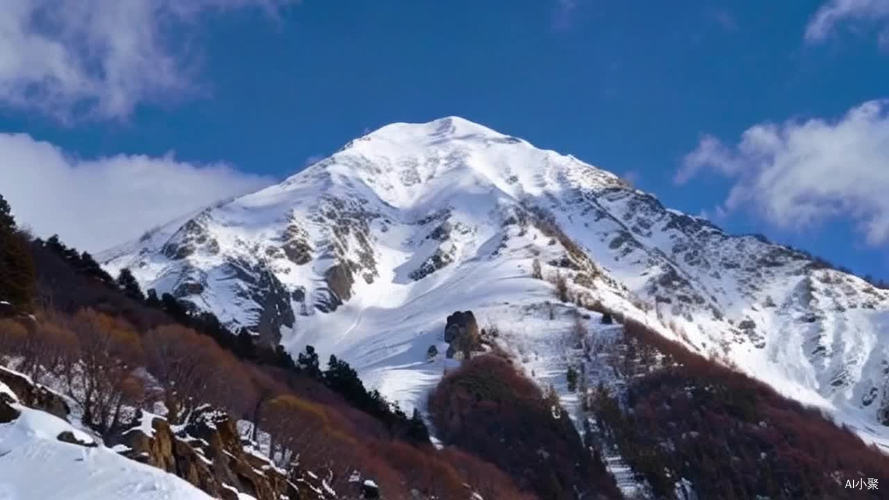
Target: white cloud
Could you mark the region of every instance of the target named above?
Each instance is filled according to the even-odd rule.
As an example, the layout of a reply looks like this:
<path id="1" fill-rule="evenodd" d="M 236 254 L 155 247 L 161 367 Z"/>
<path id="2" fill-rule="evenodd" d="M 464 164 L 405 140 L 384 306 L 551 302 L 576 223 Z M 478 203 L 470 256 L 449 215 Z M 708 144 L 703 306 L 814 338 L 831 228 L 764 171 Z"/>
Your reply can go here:
<path id="1" fill-rule="evenodd" d="M 1 0 L 2 10 L 0 17 L 0 103 L 14 108 L 41 111 L 61 120 L 83 117 L 120 119 L 128 116 L 139 103 L 158 101 L 194 90 L 192 75 L 187 69 L 194 63 L 185 49 L 190 46 L 194 24 L 203 13 L 258 6 L 272 12 L 294 0 Z"/>
<path id="2" fill-rule="evenodd" d="M 687 155 L 674 179 L 681 185 L 705 170 L 714 171 L 735 181 L 724 205 L 725 210 L 751 209 L 779 227 L 802 229 L 836 218 L 856 225 L 872 246 L 889 242 L 889 100 L 867 102 L 850 110 L 839 120 L 810 119 L 803 121 L 788 121 L 782 124 L 758 124 L 745 131 L 737 145 L 727 146 L 711 136 L 704 137 L 696 149 Z"/>
<path id="3" fill-rule="evenodd" d="M 199 164 L 177 161 L 171 153 L 160 158 L 141 155 L 118 155 L 87 160 L 71 157 L 52 144 L 35 140 L 27 134 L 0 134 L 0 193 L 9 201 L 19 225 L 31 228 L 37 236 L 45 237 L 57 232 L 64 242 L 82 250 L 96 252 L 138 237 L 146 230 L 223 199 L 255 190 L 270 183 L 271 179 L 242 173 L 224 164 Z"/>
<path id="4" fill-rule="evenodd" d="M 806 28 L 805 39 L 810 42 L 819 42 L 824 40 L 834 33 L 841 24 L 845 24 L 855 29 L 866 27 L 875 27 L 879 30 L 878 41 L 882 47 L 889 48 L 889 0 L 829 0 L 819 8 L 810 20 Z"/>

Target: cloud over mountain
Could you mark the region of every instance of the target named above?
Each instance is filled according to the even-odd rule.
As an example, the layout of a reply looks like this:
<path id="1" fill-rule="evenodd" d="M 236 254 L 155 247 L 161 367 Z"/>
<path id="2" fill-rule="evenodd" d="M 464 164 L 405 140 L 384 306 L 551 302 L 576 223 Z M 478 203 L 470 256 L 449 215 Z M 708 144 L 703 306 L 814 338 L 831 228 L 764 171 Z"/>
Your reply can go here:
<path id="1" fill-rule="evenodd" d="M 697 148 L 686 156 L 674 179 L 681 185 L 705 171 L 711 171 L 735 180 L 723 208 L 729 211 L 748 207 L 776 226 L 787 228 L 804 228 L 835 218 L 843 218 L 857 225 L 870 244 L 877 245 L 889 241 L 889 146 L 889 99 L 865 102 L 851 109 L 841 118 L 833 121 L 817 118 L 787 121 L 781 124 L 765 123 L 754 125 L 745 131 L 736 145 L 727 145 L 710 135 L 702 138 Z"/>
<path id="2" fill-rule="evenodd" d="M 27 134 L 0 134 L 0 192 L 15 208 L 15 216 L 20 223 L 43 237 L 58 233 L 65 242 L 78 248 L 94 252 L 139 236 L 147 229 L 202 208 L 217 201 L 255 190 L 272 181 L 264 177 L 242 173 L 224 163 L 196 164 L 177 160 L 172 153 L 159 157 L 140 155 L 117 155 L 92 159 L 82 159 L 71 156 L 52 144 L 36 140 Z"/>

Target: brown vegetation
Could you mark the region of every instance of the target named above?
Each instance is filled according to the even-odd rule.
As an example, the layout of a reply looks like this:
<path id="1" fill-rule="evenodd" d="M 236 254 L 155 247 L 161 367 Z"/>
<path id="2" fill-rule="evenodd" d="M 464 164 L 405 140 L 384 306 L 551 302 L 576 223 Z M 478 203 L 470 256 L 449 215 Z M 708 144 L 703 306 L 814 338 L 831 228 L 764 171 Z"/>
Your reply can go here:
<path id="1" fill-rule="evenodd" d="M 179 325 L 166 325 L 148 331 L 143 340 L 147 369 L 154 375 L 167 411 L 167 419 L 173 424 L 181 423 L 198 405 L 207 404 L 234 410 L 236 414 L 243 414 L 248 408 L 249 402 L 255 397 L 247 375 L 239 362 L 229 353 L 223 350 L 211 339 Z"/>
<path id="2" fill-rule="evenodd" d="M 597 495 L 609 498 L 617 496 L 616 487 L 601 462 L 597 462 L 583 446 L 570 420 L 559 412 L 557 401 L 548 401 L 536 385 L 516 371 L 507 360 L 495 355 L 485 355 L 466 360 L 459 369 L 448 374 L 430 397 L 430 407 L 436 427 L 444 440 L 495 464 L 511 476 L 521 488 L 542 498 L 574 498 L 578 493 L 594 499 Z"/>
<path id="3" fill-rule="evenodd" d="M 885 477 L 889 472 L 889 457 L 866 445 L 850 431 L 837 427 L 817 412 L 781 396 L 764 384 L 690 352 L 634 321 L 627 320 L 624 328 L 637 352 L 655 349 L 666 357 L 662 368 L 651 373 L 630 368 L 629 372 L 643 375 L 635 377 L 628 388 L 626 409 L 606 392 L 600 392 L 592 405 L 607 431 L 635 470 L 643 475 L 658 496 L 670 496 L 679 477 L 689 479 L 700 498 L 841 498 L 853 495 L 841 484 L 846 478 Z M 650 363 L 633 354 L 634 363 Z"/>

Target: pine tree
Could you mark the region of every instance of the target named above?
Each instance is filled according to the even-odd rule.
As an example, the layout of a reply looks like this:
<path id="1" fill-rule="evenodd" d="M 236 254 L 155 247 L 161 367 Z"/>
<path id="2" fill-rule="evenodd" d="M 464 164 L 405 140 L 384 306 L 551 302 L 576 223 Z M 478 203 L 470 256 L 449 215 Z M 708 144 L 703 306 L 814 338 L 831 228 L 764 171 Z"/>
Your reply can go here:
<path id="1" fill-rule="evenodd" d="M 429 432 L 418 410 L 414 408 L 411 418 L 408 424 L 406 435 L 407 439 L 413 442 L 422 443 L 429 443 Z"/>
<path id="2" fill-rule="evenodd" d="M 9 302 L 16 310 L 30 311 L 35 292 L 36 273 L 31 255 L 27 238 L 18 229 L 8 203 L 0 195 L 0 301 Z"/>
<path id="3" fill-rule="evenodd" d="M 325 382 L 329 387 L 342 395 L 349 401 L 360 401 L 366 397 L 367 392 L 358 376 L 356 371 L 345 361 L 337 359 L 335 355 L 331 355 L 328 364 L 328 368 L 323 374 Z M 317 353 L 314 358 L 317 359 Z"/>
<path id="4" fill-rule="evenodd" d="M 578 375 L 577 370 L 572 366 L 568 367 L 566 378 L 567 376 L 568 387 L 569 391 L 574 392 L 577 387 Z"/>
<path id="5" fill-rule="evenodd" d="M 11 213 L 11 208 L 7 201 L 0 194 L 0 229 L 8 229 L 13 231 L 16 230 L 16 224 L 14 218 Z"/>
<path id="6" fill-rule="evenodd" d="M 293 359 L 291 355 L 286 351 L 282 345 L 278 344 L 275 348 L 275 354 L 276 364 L 281 367 L 287 369 L 291 370 L 296 368 L 296 364 Z"/>
<path id="7" fill-rule="evenodd" d="M 235 352 L 237 356 L 243 359 L 253 360 L 256 359 L 256 347 L 254 341 L 253 336 L 246 328 L 242 328 L 237 336 L 235 347 Z"/>
<path id="8" fill-rule="evenodd" d="M 139 301 L 145 300 L 145 297 L 136 279 L 128 268 L 122 268 L 116 281 L 120 289 L 124 291 L 124 294 L 133 299 Z"/>
<path id="9" fill-rule="evenodd" d="M 156 289 L 149 289 L 147 292 L 146 301 L 146 305 L 153 308 L 161 308 L 162 304 L 160 300 L 157 295 Z"/>
<path id="10" fill-rule="evenodd" d="M 319 365 L 319 357 L 313 346 L 307 345 L 305 348 L 305 353 L 299 353 L 297 363 L 298 369 L 303 373 L 312 378 L 320 379 L 322 374 Z"/>

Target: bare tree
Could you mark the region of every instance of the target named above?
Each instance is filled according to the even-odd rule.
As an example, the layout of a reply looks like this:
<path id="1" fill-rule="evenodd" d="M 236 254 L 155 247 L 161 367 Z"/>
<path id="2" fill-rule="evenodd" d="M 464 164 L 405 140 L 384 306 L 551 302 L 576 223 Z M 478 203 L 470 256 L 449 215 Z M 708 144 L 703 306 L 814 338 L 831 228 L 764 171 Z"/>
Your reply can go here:
<path id="1" fill-rule="evenodd" d="M 271 454 L 279 465 L 283 467 L 299 464 L 314 470 L 328 470 L 336 476 L 345 475 L 354 464 L 341 447 L 357 446 L 352 437 L 343 433 L 339 425 L 332 425 L 331 416 L 322 406 L 295 396 L 288 394 L 276 397 L 265 405 L 262 415 L 262 426 L 271 436 Z"/>
<path id="2" fill-rule="evenodd" d="M 0 355 L 19 355 L 23 347 L 27 340 L 28 332 L 22 324 L 12 319 L 0 319 Z"/>
<path id="3" fill-rule="evenodd" d="M 44 375 L 51 374 L 57 376 L 67 373 L 75 362 L 78 349 L 78 341 L 76 337 L 59 317 L 43 318 L 39 323 L 37 323 L 22 344 L 21 349 L 22 362 L 19 368 L 23 372 L 29 375 L 36 381 L 40 381 Z"/>
<path id="4" fill-rule="evenodd" d="M 157 382 L 167 411 L 167 419 L 174 424 L 183 422 L 199 405 L 207 403 L 223 407 L 236 414 L 245 409 L 237 400 L 248 401 L 251 392 L 241 365 L 215 343 L 212 339 L 180 325 L 165 325 L 148 332 L 144 341 L 146 366 Z"/>
<path id="5" fill-rule="evenodd" d="M 77 313 L 72 322 L 72 329 L 78 340 L 78 353 L 79 361 L 76 368 L 72 370 L 67 381 L 69 396 L 83 408 L 82 421 L 104 434 L 118 424 L 123 404 L 138 402 L 142 394 L 142 381 L 134 373 L 142 362 L 142 349 L 139 337 L 127 323 L 87 308 Z"/>

